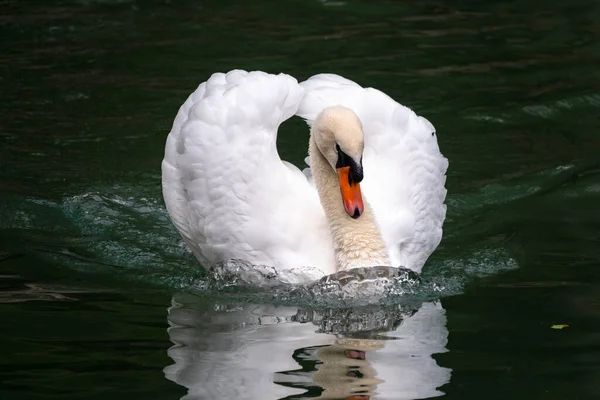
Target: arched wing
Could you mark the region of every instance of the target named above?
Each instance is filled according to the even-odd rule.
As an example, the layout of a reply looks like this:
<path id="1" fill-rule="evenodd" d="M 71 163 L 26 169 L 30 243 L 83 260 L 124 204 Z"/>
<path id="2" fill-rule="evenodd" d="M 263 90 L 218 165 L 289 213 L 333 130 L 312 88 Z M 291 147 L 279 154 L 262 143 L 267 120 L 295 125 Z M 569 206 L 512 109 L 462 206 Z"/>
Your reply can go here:
<path id="1" fill-rule="evenodd" d="M 227 74 L 217 73 L 195 91 L 180 108 L 167 140 L 162 169 L 163 194 L 170 217 L 185 241 L 198 258 L 207 266 L 215 262 L 233 258 L 240 258 L 255 263 L 285 267 L 295 263 L 299 267 L 315 261 L 313 255 L 327 243 L 328 231 L 316 191 L 297 167 L 281 161 L 276 148 L 277 129 L 280 123 L 295 114 L 303 96 L 303 89 L 294 78 L 284 74 L 273 75 L 262 72 L 249 72 L 236 70 Z"/>
<path id="2" fill-rule="evenodd" d="M 365 147 L 363 156 L 364 180 L 361 186 L 366 199 L 372 207 L 391 256 L 394 265 L 401 265 L 420 272 L 426 260 L 439 244 L 442 236 L 442 226 L 447 211 L 444 202 L 446 194 L 445 177 L 448 161 L 440 152 L 434 127 L 428 120 L 415 114 L 412 110 L 398 103 L 381 91 L 371 88 L 363 88 L 354 82 L 334 74 L 319 74 L 301 83 L 306 92 L 297 114 L 311 123 L 319 112 L 328 106 L 341 105 L 352 109 L 362 121 L 365 138 Z"/>

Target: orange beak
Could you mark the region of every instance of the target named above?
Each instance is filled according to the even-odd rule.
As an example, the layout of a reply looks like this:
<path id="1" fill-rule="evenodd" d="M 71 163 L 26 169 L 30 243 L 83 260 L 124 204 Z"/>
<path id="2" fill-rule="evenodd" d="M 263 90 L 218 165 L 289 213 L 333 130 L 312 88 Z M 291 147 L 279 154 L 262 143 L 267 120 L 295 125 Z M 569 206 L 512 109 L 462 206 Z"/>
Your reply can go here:
<path id="1" fill-rule="evenodd" d="M 351 181 L 349 177 L 350 171 L 350 167 L 342 167 L 337 169 L 341 192 L 345 209 L 349 216 L 353 218 L 357 218 L 364 212 L 364 206 L 359 183 Z"/>

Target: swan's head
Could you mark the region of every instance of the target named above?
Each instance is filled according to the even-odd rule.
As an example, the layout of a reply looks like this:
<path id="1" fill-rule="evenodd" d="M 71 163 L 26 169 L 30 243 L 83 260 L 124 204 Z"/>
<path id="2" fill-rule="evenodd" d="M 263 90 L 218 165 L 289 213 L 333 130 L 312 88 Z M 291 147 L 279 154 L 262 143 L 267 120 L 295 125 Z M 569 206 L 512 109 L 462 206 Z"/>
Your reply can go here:
<path id="1" fill-rule="evenodd" d="M 348 108 L 339 106 L 325 108 L 317 117 L 313 125 L 312 133 L 319 149 L 331 166 L 337 172 L 345 210 L 353 218 L 358 218 L 364 210 L 364 206 L 359 183 L 363 180 L 362 156 L 364 147 L 364 136 L 361 123 L 357 115 Z"/>

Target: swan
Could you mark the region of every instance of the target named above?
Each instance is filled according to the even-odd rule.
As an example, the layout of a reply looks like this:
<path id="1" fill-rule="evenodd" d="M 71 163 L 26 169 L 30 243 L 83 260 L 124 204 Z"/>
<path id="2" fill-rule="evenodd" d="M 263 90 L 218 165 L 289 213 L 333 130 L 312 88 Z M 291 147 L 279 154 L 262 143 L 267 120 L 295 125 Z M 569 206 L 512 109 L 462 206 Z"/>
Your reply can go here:
<path id="1" fill-rule="evenodd" d="M 445 215 L 445 180 L 448 161 L 440 152 L 434 125 L 377 89 L 363 88 L 354 82 L 334 74 L 318 74 L 301 83 L 287 74 L 276 75 L 258 71 L 233 70 L 227 73 L 215 73 L 192 93 L 180 108 L 166 141 L 162 170 L 162 190 L 168 214 L 186 244 L 206 269 L 220 261 L 241 259 L 256 265 L 268 265 L 282 271 L 312 267 L 322 276 L 353 268 L 377 265 L 403 266 L 419 273 L 428 257 L 440 243 Z M 278 126 L 294 115 L 302 117 L 310 127 L 307 166 L 303 171 L 279 157 L 276 145 Z"/>

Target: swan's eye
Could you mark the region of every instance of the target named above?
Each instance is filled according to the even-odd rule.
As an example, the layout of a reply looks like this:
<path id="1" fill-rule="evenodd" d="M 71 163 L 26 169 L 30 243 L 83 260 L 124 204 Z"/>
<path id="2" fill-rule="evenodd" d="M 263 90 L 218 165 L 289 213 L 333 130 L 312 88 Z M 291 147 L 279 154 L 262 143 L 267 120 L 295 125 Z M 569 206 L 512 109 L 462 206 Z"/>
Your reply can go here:
<path id="1" fill-rule="evenodd" d="M 359 164 L 344 152 L 339 146 L 336 146 L 337 160 L 335 167 L 337 169 L 346 167 L 350 167 L 350 174 L 348 174 L 349 184 L 356 183 L 360 183 L 363 179 L 362 156 Z"/>
<path id="2" fill-rule="evenodd" d="M 342 152 L 340 147 L 338 143 L 336 141 L 335 146 L 335 150 L 337 154 L 338 152 L 338 154 Z"/>

